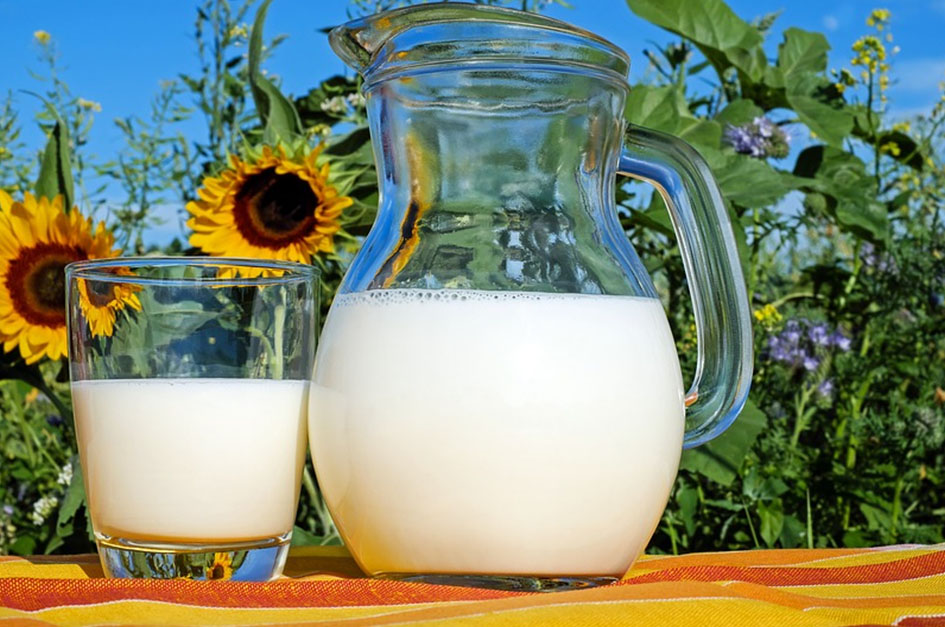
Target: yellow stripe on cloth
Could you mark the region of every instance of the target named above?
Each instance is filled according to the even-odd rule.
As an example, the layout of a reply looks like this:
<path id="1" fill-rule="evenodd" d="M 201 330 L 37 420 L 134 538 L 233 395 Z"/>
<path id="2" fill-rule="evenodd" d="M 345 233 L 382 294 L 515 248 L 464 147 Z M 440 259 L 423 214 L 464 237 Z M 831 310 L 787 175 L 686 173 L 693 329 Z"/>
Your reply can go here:
<path id="1" fill-rule="evenodd" d="M 697 625 L 707 627 L 743 627 L 759 625 L 831 626 L 875 624 L 908 626 L 945 625 L 945 546 L 864 549 L 755 551 L 647 557 L 640 560 L 620 584 L 578 591 L 537 594 L 507 593 L 364 578 L 346 551 L 339 547 L 317 547 L 291 551 L 284 579 L 264 584 L 135 581 L 103 580 L 94 556 L 0 558 L 0 625 L 171 624 L 222 625 L 269 624 L 418 625 L 623 625 Z"/>

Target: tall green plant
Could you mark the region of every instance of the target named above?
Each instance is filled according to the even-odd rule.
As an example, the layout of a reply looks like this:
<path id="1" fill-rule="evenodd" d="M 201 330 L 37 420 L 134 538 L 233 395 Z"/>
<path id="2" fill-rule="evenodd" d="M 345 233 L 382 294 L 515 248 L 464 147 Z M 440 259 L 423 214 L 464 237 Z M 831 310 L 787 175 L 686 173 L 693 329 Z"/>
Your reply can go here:
<path id="1" fill-rule="evenodd" d="M 773 23 L 770 16 L 749 24 L 720 0 L 702 2 L 627 0 L 631 11 L 681 37 L 681 42 L 648 54 L 658 80 L 632 88 L 627 114 L 631 122 L 679 135 L 694 145 L 711 165 L 728 202 L 758 321 L 755 378 L 750 404 L 732 430 L 713 443 L 685 454 L 677 491 L 655 544 L 664 551 L 771 546 L 830 546 L 941 540 L 941 500 L 934 491 L 942 474 L 941 435 L 945 419 L 932 382 L 943 380 L 941 299 L 945 270 L 940 262 L 945 241 L 940 229 L 942 184 L 942 104 L 915 125 L 890 122 L 886 109 L 890 82 L 889 11 L 877 10 L 866 21 L 875 32 L 855 42 L 850 69 L 828 70 L 829 43 L 822 34 L 795 28 L 784 29 L 776 58 L 769 58 L 762 47 Z M 673 317 L 685 363 L 692 343 L 684 276 L 659 197 L 639 197 L 631 186 L 621 196 L 628 210 L 623 222 L 657 276 Z"/>

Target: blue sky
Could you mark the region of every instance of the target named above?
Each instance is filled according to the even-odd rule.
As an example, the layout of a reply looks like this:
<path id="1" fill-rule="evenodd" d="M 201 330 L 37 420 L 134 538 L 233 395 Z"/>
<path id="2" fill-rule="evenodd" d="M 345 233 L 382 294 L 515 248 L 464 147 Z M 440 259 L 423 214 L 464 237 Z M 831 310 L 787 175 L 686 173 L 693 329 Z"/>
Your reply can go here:
<path id="1" fill-rule="evenodd" d="M 121 135 L 112 120 L 130 115 L 147 116 L 150 101 L 162 80 L 197 69 L 192 37 L 196 1 L 139 2 L 54 0 L 0 0 L 0 94 L 13 89 L 24 122 L 24 138 L 31 149 L 39 149 L 44 139 L 30 121 L 39 104 L 16 90 L 43 90 L 28 71 L 41 68 L 33 32 L 42 28 L 52 34 L 61 54 L 64 77 L 74 94 L 102 104 L 90 141 L 90 151 L 101 158 L 111 158 L 121 146 Z M 747 19 L 774 11 L 783 10 L 767 42 L 773 57 L 783 29 L 792 26 L 825 32 L 833 47 L 830 60 L 833 67 L 849 64 L 851 43 L 867 30 L 864 20 L 872 8 L 883 7 L 893 11 L 892 28 L 901 51 L 893 61 L 893 75 L 899 80 L 890 90 L 892 111 L 903 115 L 927 110 L 938 96 L 938 82 L 945 80 L 945 0 L 834 0 L 823 2 L 772 0 L 729 0 L 735 12 Z M 284 92 L 299 94 L 329 75 L 346 70 L 332 53 L 319 29 L 346 21 L 347 0 L 273 0 L 265 35 L 286 34 L 288 39 L 266 65 L 269 71 L 281 77 Z M 574 8 L 552 7 L 547 13 L 602 35 L 627 50 L 633 60 L 632 78 L 639 79 L 647 66 L 641 50 L 672 37 L 632 15 L 623 0 L 570 0 Z"/>

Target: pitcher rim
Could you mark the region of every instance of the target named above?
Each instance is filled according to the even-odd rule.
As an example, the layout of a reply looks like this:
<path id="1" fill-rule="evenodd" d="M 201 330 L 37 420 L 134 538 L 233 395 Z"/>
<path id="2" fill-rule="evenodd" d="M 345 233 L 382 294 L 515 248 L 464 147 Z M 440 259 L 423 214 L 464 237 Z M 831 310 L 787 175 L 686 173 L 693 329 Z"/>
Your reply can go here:
<path id="1" fill-rule="evenodd" d="M 364 76 L 366 83 L 374 83 L 388 78 L 391 73 L 400 74 L 440 66 L 473 64 L 488 59 L 508 65 L 515 63 L 541 65 L 548 67 L 576 67 L 626 82 L 630 66 L 630 58 L 627 52 L 606 38 L 564 21 L 521 10 L 459 2 L 436 2 L 403 7 L 354 19 L 332 29 L 329 38 L 331 47 L 342 60 Z M 525 56 L 502 52 L 477 58 L 458 56 L 446 60 L 414 61 L 407 66 L 391 67 L 390 59 L 383 61 L 377 57 L 388 43 L 399 35 L 417 27 L 452 23 L 450 22 L 491 23 L 501 27 L 538 30 L 573 38 L 591 50 L 609 55 L 614 63 L 597 62 L 550 56 Z M 513 41 L 515 37 L 495 37 L 495 42 Z M 419 15 L 427 19 L 415 19 Z"/>

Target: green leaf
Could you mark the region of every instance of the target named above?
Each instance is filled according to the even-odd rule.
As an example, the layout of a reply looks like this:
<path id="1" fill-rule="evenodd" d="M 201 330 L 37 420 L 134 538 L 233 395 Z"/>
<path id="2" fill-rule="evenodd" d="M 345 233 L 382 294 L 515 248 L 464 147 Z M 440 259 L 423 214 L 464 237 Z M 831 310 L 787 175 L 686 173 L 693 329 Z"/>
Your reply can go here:
<path id="1" fill-rule="evenodd" d="M 295 547 L 302 546 L 320 546 L 322 543 L 322 537 L 314 534 L 296 525 L 292 530 L 291 546 Z"/>
<path id="2" fill-rule="evenodd" d="M 679 514 L 684 524 L 687 534 L 691 535 L 695 532 L 696 526 L 696 515 L 698 504 L 698 490 L 684 482 L 676 492 L 676 501 L 679 506 Z"/>
<path id="3" fill-rule="evenodd" d="M 637 210 L 632 212 L 631 217 L 632 221 L 645 227 L 655 230 L 671 237 L 675 237 L 675 231 L 669 213 L 661 196 L 654 191 L 651 197 L 649 207 L 645 210 L 641 211 Z"/>
<path id="4" fill-rule="evenodd" d="M 36 546 L 36 540 L 32 537 L 23 535 L 18 537 L 16 541 L 9 546 L 9 552 L 12 554 L 25 556 L 34 554 Z"/>
<path id="5" fill-rule="evenodd" d="M 793 548 L 801 546 L 806 543 L 807 530 L 805 524 L 794 515 L 788 515 L 783 517 L 783 524 L 779 540 L 783 548 Z"/>
<path id="6" fill-rule="evenodd" d="M 785 82 L 789 83 L 797 77 L 807 72 L 820 73 L 825 72 L 827 65 L 827 54 L 830 49 L 830 45 L 824 35 L 792 27 L 785 30 L 783 41 L 780 45 L 777 66 L 782 73 Z"/>
<path id="7" fill-rule="evenodd" d="M 863 238 L 879 241 L 884 241 L 888 239 L 890 226 L 888 216 L 884 205 L 872 200 L 863 202 L 861 197 L 842 198 L 836 208 L 836 217 L 840 226 Z"/>
<path id="8" fill-rule="evenodd" d="M 676 135 L 694 147 L 701 153 L 703 148 L 718 149 L 721 142 L 721 127 L 717 122 L 709 120 L 702 120 L 683 118 L 680 125 L 682 127 Z"/>
<path id="9" fill-rule="evenodd" d="M 671 86 L 654 87 L 639 85 L 631 89 L 625 109 L 626 117 L 632 124 L 669 133 L 676 133 L 679 123 L 679 113 L 680 101 L 685 108 L 685 103 L 677 89 Z"/>
<path id="10" fill-rule="evenodd" d="M 788 102 L 797 114 L 799 119 L 828 144 L 834 146 L 840 146 L 852 128 L 852 118 L 847 111 L 835 109 L 812 97 L 788 92 L 787 96 Z"/>
<path id="11" fill-rule="evenodd" d="M 788 103 L 798 116 L 798 118 L 826 143 L 832 146 L 841 147 L 843 139 L 849 135 L 853 128 L 853 116 L 848 110 L 836 108 L 827 103 L 817 95 L 824 86 L 825 80 L 812 74 L 806 74 L 802 77 L 798 78 L 788 84 L 785 94 Z"/>
<path id="12" fill-rule="evenodd" d="M 690 112 L 684 94 L 674 86 L 655 87 L 639 85 L 631 89 L 625 110 L 626 118 L 636 125 L 665 132 L 677 136 L 700 150 L 707 149 L 717 149 L 721 140 L 721 126 L 715 121 L 698 119 Z"/>
<path id="13" fill-rule="evenodd" d="M 71 526 L 76 513 L 86 500 L 82 470 L 78 456 L 74 456 L 71 460 L 73 471 L 72 479 L 67 489 L 58 513 L 57 522 L 57 529 L 60 535 L 66 535 L 62 533 L 67 526 Z"/>
<path id="14" fill-rule="evenodd" d="M 283 96 L 277 87 L 261 74 L 260 67 L 263 46 L 262 35 L 265 19 L 271 0 L 265 0 L 258 9 L 250 37 L 248 59 L 248 76 L 256 108 L 264 127 L 264 140 L 268 143 L 275 143 L 279 140 L 290 141 L 302 135 L 301 121 L 295 108 L 289 100 Z"/>
<path id="15" fill-rule="evenodd" d="M 783 508 L 780 498 L 769 502 L 763 501 L 757 503 L 757 511 L 761 522 L 760 529 L 761 537 L 769 548 L 773 547 L 781 535 L 784 525 L 784 517 Z"/>
<path id="16" fill-rule="evenodd" d="M 730 103 L 715 116 L 715 120 L 722 125 L 726 125 L 739 126 L 750 122 L 755 118 L 763 115 L 764 111 L 752 101 L 747 99 L 737 99 Z"/>
<path id="17" fill-rule="evenodd" d="M 52 105 L 44 99 L 40 98 L 54 120 L 54 125 L 50 134 L 41 159 L 40 169 L 35 188 L 37 196 L 46 198 L 50 200 L 61 194 L 64 200 L 64 210 L 69 211 L 73 205 L 74 195 L 68 128 Z"/>
<path id="18" fill-rule="evenodd" d="M 857 156 L 834 147 L 814 146 L 803 150 L 795 163 L 794 174 L 803 183 L 799 186 L 808 194 L 805 206 L 816 212 L 826 212 L 834 216 L 841 228 L 862 238 L 884 243 L 890 235 L 890 225 L 886 206 L 875 199 L 876 182 L 874 177 L 867 173 L 866 164 Z"/>
<path id="19" fill-rule="evenodd" d="M 763 77 L 763 82 L 767 87 L 778 90 L 785 88 L 785 82 L 783 72 L 776 66 L 772 66 L 768 65 L 765 69 Z"/>
<path id="20" fill-rule="evenodd" d="M 683 452 L 680 468 L 697 472 L 716 482 L 725 486 L 731 485 L 738 473 L 746 456 L 760 433 L 765 429 L 767 417 L 749 400 L 736 421 L 727 431 L 714 440 L 700 447 Z"/>
<path id="21" fill-rule="evenodd" d="M 692 41 L 721 73 L 727 66 L 733 65 L 754 80 L 758 80 L 763 72 L 766 60 L 760 46 L 763 38 L 759 31 L 736 15 L 723 0 L 627 0 L 627 4 L 634 13 L 654 24 Z"/>
<path id="22" fill-rule="evenodd" d="M 729 201 L 739 206 L 749 208 L 770 206 L 778 201 L 793 188 L 785 182 L 781 174 L 766 162 L 743 155 L 718 153 L 714 155 L 710 154 L 706 155 L 724 197 Z"/>

